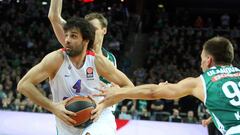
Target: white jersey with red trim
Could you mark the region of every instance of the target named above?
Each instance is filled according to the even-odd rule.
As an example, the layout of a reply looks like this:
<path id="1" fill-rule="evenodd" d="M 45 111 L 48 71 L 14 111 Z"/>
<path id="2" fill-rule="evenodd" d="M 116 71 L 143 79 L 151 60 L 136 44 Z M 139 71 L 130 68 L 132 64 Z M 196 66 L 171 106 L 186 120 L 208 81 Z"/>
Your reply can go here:
<path id="1" fill-rule="evenodd" d="M 82 67 L 78 69 L 74 66 L 69 57 L 66 53 L 67 52 L 63 51 L 64 56 L 64 60 L 58 71 L 53 79 L 49 81 L 52 93 L 53 101 L 55 102 L 59 102 L 66 98 L 71 97 L 78 95 L 85 96 L 95 94 L 100 92 L 95 88 L 100 88 L 100 82 L 98 73 L 97 73 L 94 61 L 95 59 L 95 53 L 90 51 L 87 51 L 84 63 Z M 81 133 L 80 129 L 69 126 L 56 117 L 56 121 L 58 133 L 58 135 L 80 135 Z M 115 119 L 112 113 L 107 113 L 110 112 L 110 108 L 106 108 L 103 112 L 100 117 L 105 117 L 111 121 Z M 101 97 L 94 97 L 94 101 L 98 102 L 103 98 Z M 110 119 L 108 118 L 106 117 L 110 117 Z M 95 124 L 90 125 L 91 126 Z"/>

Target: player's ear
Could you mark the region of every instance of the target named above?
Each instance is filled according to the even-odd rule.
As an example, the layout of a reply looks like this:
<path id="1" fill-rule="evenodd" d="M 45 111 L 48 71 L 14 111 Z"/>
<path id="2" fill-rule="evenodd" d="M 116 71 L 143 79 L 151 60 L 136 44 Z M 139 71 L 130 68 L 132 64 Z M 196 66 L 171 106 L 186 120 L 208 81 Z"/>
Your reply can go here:
<path id="1" fill-rule="evenodd" d="M 89 42 L 89 40 L 83 40 L 83 46 L 87 46 Z"/>
<path id="2" fill-rule="evenodd" d="M 209 55 L 207 59 L 207 64 L 208 68 L 212 67 L 214 63 L 213 64 L 214 60 L 213 62 L 213 57 Z"/>
<path id="3" fill-rule="evenodd" d="M 107 28 L 106 27 L 104 28 L 103 29 L 104 36 L 107 32 Z"/>

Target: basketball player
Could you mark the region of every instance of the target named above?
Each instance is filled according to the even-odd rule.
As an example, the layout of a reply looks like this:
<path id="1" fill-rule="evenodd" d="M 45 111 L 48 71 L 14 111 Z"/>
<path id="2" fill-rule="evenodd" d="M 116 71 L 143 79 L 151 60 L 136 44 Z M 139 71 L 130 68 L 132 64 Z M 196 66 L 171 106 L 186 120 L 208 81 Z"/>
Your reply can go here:
<path id="1" fill-rule="evenodd" d="M 63 26 L 65 38 L 64 49 L 57 50 L 46 55 L 40 63 L 35 66 L 22 78 L 18 84 L 18 91 L 20 92 L 37 104 L 55 114 L 56 118 L 57 131 L 58 135 L 115 135 L 116 129 L 115 118 L 110 109 L 103 104 L 97 105 L 98 110 L 97 115 L 100 115 L 98 120 L 86 128 L 81 130 L 72 126 L 75 121 L 68 116 L 76 114 L 66 110 L 65 105 L 68 99 L 63 99 L 77 95 L 85 96 L 99 92 L 95 89 L 99 87 L 99 76 L 102 76 L 108 80 L 117 84 L 122 87 L 132 87 L 133 85 L 129 79 L 121 72 L 115 68 L 111 62 L 101 55 L 96 54 L 90 50 L 93 46 L 95 35 L 95 29 L 89 22 L 84 19 L 78 18 L 72 18 Z M 41 94 L 35 86 L 48 78 L 53 96 L 53 102 Z M 96 102 L 100 101 L 100 98 L 94 98 Z"/>
<path id="2" fill-rule="evenodd" d="M 95 34 L 95 39 L 93 49 L 96 54 L 102 55 L 104 56 L 113 63 L 115 67 L 117 66 L 116 63 L 116 59 L 114 55 L 102 47 L 104 37 L 107 32 L 107 28 L 108 22 L 107 20 L 102 14 L 98 13 L 90 13 L 85 16 L 85 19 L 89 21 L 96 29 Z M 51 23 L 55 34 L 58 40 L 61 44 L 63 47 L 64 45 L 65 36 L 64 34 L 63 27 L 66 22 L 62 17 L 61 15 L 62 9 L 62 0 L 51 0 L 48 17 Z M 100 75 L 100 80 L 106 84 L 110 84 L 111 83 L 101 76 Z"/>
<path id="3" fill-rule="evenodd" d="M 210 112 L 213 121 L 217 128 L 225 135 L 240 135 L 240 69 L 232 66 L 232 62 L 234 57 L 234 50 L 232 45 L 230 41 L 223 37 L 213 37 L 204 43 L 203 49 L 201 55 L 201 67 L 204 73 L 199 76 L 195 78 L 191 77 L 184 79 L 177 83 L 162 83 L 158 85 L 153 84 L 138 86 L 134 88 L 109 88 L 106 90 L 102 90 L 103 93 L 98 95 L 104 95 L 107 97 L 101 102 L 106 104 L 111 105 L 115 103 L 124 99 L 145 99 L 152 100 L 161 98 L 168 99 L 174 99 L 183 97 L 188 95 L 192 95 L 196 97 L 202 101 L 206 106 Z"/>

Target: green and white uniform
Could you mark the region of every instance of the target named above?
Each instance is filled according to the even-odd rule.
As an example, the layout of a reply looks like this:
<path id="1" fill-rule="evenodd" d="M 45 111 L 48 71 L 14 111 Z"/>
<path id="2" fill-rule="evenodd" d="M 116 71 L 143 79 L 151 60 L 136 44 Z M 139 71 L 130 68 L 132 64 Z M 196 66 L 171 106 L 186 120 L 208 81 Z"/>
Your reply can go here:
<path id="1" fill-rule="evenodd" d="M 103 48 L 102 47 L 102 52 L 105 57 L 112 62 L 115 67 L 117 67 L 116 60 L 115 56 L 110 52 Z M 100 75 L 100 80 L 106 84 L 110 84 L 110 82 L 101 76 Z"/>
<path id="2" fill-rule="evenodd" d="M 218 129 L 225 135 L 240 135 L 240 69 L 237 68 L 232 66 L 226 66 L 224 67 L 218 66 L 210 68 L 206 71 L 200 76 L 203 82 L 205 94 L 205 100 L 204 102 L 206 106 L 209 110 L 212 117 L 212 119 Z"/>

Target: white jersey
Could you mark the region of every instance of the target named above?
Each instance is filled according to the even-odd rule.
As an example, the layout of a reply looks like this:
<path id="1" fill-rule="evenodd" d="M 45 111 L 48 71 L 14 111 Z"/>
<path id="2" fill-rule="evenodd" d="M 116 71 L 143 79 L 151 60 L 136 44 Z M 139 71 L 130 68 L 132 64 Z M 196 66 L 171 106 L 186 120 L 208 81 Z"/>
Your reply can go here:
<path id="1" fill-rule="evenodd" d="M 94 62 L 95 58 L 95 54 L 91 51 L 87 51 L 85 61 L 82 67 L 78 69 L 74 66 L 65 51 L 63 51 L 64 56 L 64 60 L 58 71 L 53 79 L 49 81 L 52 93 L 54 103 L 55 102 L 59 102 L 66 98 L 71 97 L 78 95 L 84 96 L 89 95 L 95 94 L 99 92 L 96 88 L 100 88 L 100 82 L 98 74 L 96 70 L 95 64 Z M 76 127 L 69 126 L 56 117 L 56 120 L 58 135 L 80 135 L 82 131 L 78 128 L 74 128 Z M 114 118 L 112 113 L 107 113 L 104 111 L 111 112 L 108 108 L 103 111 L 103 112 L 100 117 L 110 117 L 110 119 L 114 119 Z M 98 102 L 103 98 L 101 97 L 94 97 L 94 101 Z M 107 124 L 111 124 L 113 123 L 109 123 Z"/>

